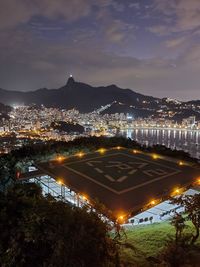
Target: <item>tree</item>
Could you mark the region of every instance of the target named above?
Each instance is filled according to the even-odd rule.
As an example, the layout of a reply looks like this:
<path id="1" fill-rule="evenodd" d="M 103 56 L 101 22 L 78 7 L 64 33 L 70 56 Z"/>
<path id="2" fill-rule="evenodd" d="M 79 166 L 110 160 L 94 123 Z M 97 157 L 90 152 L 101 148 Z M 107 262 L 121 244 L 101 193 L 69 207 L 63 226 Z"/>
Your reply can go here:
<path id="1" fill-rule="evenodd" d="M 176 231 L 175 238 L 177 244 L 180 239 L 181 241 L 183 231 L 186 226 L 185 224 L 185 220 L 181 214 L 176 213 L 174 217 L 172 218 L 171 223 L 175 228 Z"/>
<path id="2" fill-rule="evenodd" d="M 184 235 L 180 238 L 178 243 L 171 238 L 168 239 L 165 246 L 161 252 L 157 260 L 161 261 L 156 266 L 180 267 L 199 266 L 200 256 L 200 247 L 192 244 L 190 242 L 191 237 L 188 235 Z"/>
<path id="3" fill-rule="evenodd" d="M 191 243 L 194 244 L 197 240 L 199 236 L 200 232 L 200 194 L 197 194 L 193 195 L 184 195 L 177 198 L 174 198 L 172 202 L 175 204 L 177 204 L 183 206 L 186 214 L 187 215 L 186 219 L 191 221 L 195 228 L 195 234 L 192 235 L 192 238 Z"/>
<path id="4" fill-rule="evenodd" d="M 1 235 L 0 242 L 0 266 L 5 267 L 23 267 L 27 266 L 32 267 L 42 266 L 55 267 L 61 266 L 65 267 L 88 266 L 115 266 L 114 263 L 118 254 L 117 242 L 110 237 L 110 224 L 99 219 L 98 215 L 94 212 L 86 208 L 81 209 L 56 200 L 50 196 L 45 197 L 42 195 L 41 188 L 34 184 L 17 184 L 8 189 L 6 193 L 0 193 L 0 231 Z"/>

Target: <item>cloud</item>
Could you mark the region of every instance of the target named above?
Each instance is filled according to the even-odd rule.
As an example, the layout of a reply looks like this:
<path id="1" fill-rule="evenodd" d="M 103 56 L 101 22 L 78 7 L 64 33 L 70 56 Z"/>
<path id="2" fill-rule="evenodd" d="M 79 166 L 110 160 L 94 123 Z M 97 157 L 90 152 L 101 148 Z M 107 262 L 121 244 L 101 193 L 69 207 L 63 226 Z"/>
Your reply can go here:
<path id="1" fill-rule="evenodd" d="M 153 26 L 145 28 L 152 33 L 154 33 L 154 34 L 162 36 L 169 35 L 169 27 L 165 25 L 155 25 Z"/>
<path id="2" fill-rule="evenodd" d="M 122 12 L 124 9 L 123 3 L 119 3 L 118 1 L 112 0 L 58 0 L 0 0 L 0 29 L 11 28 L 21 24 L 26 23 L 36 16 L 44 17 L 50 19 L 54 19 L 59 18 L 65 20 L 69 22 L 78 20 L 91 14 L 93 10 L 93 7 L 99 8 L 105 8 L 112 7 L 116 11 Z"/>
<path id="3" fill-rule="evenodd" d="M 185 65 L 189 67 L 195 68 L 196 70 L 200 71 L 200 45 L 194 45 L 188 49 L 186 53 L 180 58 L 180 61 Z"/>
<path id="4" fill-rule="evenodd" d="M 19 26 L 24 25 L 29 25 L 33 30 L 40 31 L 60 31 L 64 30 L 63 25 L 60 26 L 53 23 L 55 21 L 75 22 L 82 18 L 92 16 L 91 21 L 99 24 L 98 30 L 100 29 L 102 37 L 105 41 L 117 43 L 125 39 L 126 36 L 130 33 L 133 28 L 131 24 L 126 23 L 121 19 L 117 19 L 113 16 L 113 12 L 123 12 L 125 7 L 124 4 L 114 0 L 74 0 L 72 1 L 64 0 L 0 0 L 0 30 L 10 30 L 15 29 Z M 47 23 L 37 23 L 38 17 L 49 19 L 52 22 L 49 26 Z M 37 17 L 37 21 L 33 19 Z"/>
<path id="5" fill-rule="evenodd" d="M 198 0 L 191 0 L 189 1 L 183 0 L 179 2 L 176 7 L 177 21 L 177 28 L 183 31 L 188 30 L 193 30 L 200 27 L 200 1 Z"/>
<path id="6" fill-rule="evenodd" d="M 56 18 L 61 17 L 69 21 L 76 21 L 76 20 L 86 16 L 90 13 L 91 9 L 91 4 L 89 0 L 72 0 L 74 1 L 59 0 L 53 1 L 55 0 L 34 0 L 36 4 L 37 7 L 38 5 L 38 13 L 48 18 Z"/>
<path id="7" fill-rule="evenodd" d="M 51 70 L 55 71 L 56 69 L 56 65 L 52 63 L 45 61 L 39 60 L 37 61 L 36 61 L 32 63 L 32 67 L 33 69 L 35 68 L 37 70 L 46 71 L 44 72 Z"/>
<path id="8" fill-rule="evenodd" d="M 200 61 L 200 47 L 197 45 L 189 48 L 175 59 L 168 59 L 161 57 L 153 57 L 149 59 L 140 59 L 127 56 L 121 56 L 104 50 L 101 44 L 95 46 L 91 43 L 78 41 L 74 44 L 72 39 L 67 42 L 58 42 L 53 45 L 45 40 L 40 41 L 40 46 L 28 31 L 26 33 L 12 31 L 13 32 L 4 37 L 4 43 L 0 42 L 0 58 L 2 59 L 0 69 L 0 76 L 1 86 L 9 89 L 28 90 L 32 90 L 43 87 L 53 88 L 57 88 L 65 83 L 67 78 L 67 74 L 72 72 L 76 79 L 96 86 L 101 85 L 116 84 L 123 88 L 130 88 L 141 93 L 161 97 L 169 96 L 184 99 L 199 98 L 199 83 Z M 8 50 L 11 54 L 6 53 L 7 56 L 3 59 L 5 52 L 2 48 L 6 46 L 7 40 L 12 35 L 13 41 Z"/>
<path id="9" fill-rule="evenodd" d="M 106 39 L 109 41 L 116 43 L 123 41 L 123 40 L 129 33 L 130 27 L 129 29 L 129 24 L 123 22 L 119 20 L 113 20 L 109 22 L 105 26 L 105 30 L 104 28 Z"/>
<path id="10" fill-rule="evenodd" d="M 74 21 L 83 17 L 87 16 L 91 11 L 91 1 L 87 0 L 75 0 L 71 1 L 65 0 L 34 0 L 30 1 L 24 0 L 0 0 L 0 28 L 2 29 L 14 27 L 23 23 L 27 23 L 35 16 L 40 16 L 52 19 L 58 18 L 62 18 L 68 21 Z"/>
<path id="11" fill-rule="evenodd" d="M 183 45 L 184 45 L 188 44 L 186 43 L 188 40 L 187 36 L 181 36 L 183 37 L 178 37 L 170 39 L 165 42 L 166 47 L 169 48 L 178 48 Z"/>
<path id="12" fill-rule="evenodd" d="M 153 0 L 155 5 L 148 8 L 149 17 L 143 20 L 140 26 L 140 39 L 137 39 L 137 25 L 135 21 L 125 16 L 128 1 L 100 0 L 75 0 L 71 1 L 65 0 L 0 0 L 0 57 L 1 61 L 0 72 L 0 86 L 9 89 L 28 90 L 43 87 L 56 88 L 63 85 L 66 81 L 66 73 L 72 72 L 77 79 L 95 85 L 117 84 L 122 87 L 131 88 L 141 93 L 163 97 L 168 96 L 188 99 L 193 97 L 199 98 L 200 49 L 193 38 L 198 38 L 198 5 L 199 1 L 169 0 Z M 162 45 L 160 56 L 154 56 L 148 53 L 148 59 L 143 59 L 142 50 L 144 46 L 151 50 L 151 45 L 155 47 L 155 40 L 158 46 Z M 136 51 L 140 51 L 140 57 L 125 56 L 118 53 L 122 46 L 126 55 L 134 54 L 135 42 L 142 47 L 136 47 Z M 160 37 L 148 34 L 146 38 L 142 27 L 147 27 L 150 32 Z M 152 16 L 156 13 L 154 18 L 152 26 Z M 140 11 L 144 8 L 140 3 Z M 138 4 L 131 7 L 137 9 Z M 188 6 L 188 1 L 193 6 Z"/>
<path id="13" fill-rule="evenodd" d="M 133 23 L 124 22 L 124 20 L 118 18 L 116 19 L 112 12 L 108 9 L 100 9 L 98 13 L 97 20 L 100 29 L 100 33 L 105 42 L 112 43 L 121 44 L 125 45 L 126 41 L 134 36 L 135 31 L 136 27 Z"/>
<path id="14" fill-rule="evenodd" d="M 3 29 L 13 27 L 21 23 L 26 23 L 36 12 L 37 11 L 32 8 L 29 8 L 26 2 L 27 1 L 19 0 L 20 1 L 14 0 L 1 0 L 0 3 L 0 29 Z"/>
<path id="15" fill-rule="evenodd" d="M 138 2 L 134 2 L 136 3 L 131 3 L 129 4 L 129 8 L 132 8 L 138 10 L 140 9 L 140 3 Z"/>
<path id="16" fill-rule="evenodd" d="M 154 0 L 154 11 L 156 11 L 160 12 L 164 15 L 169 17 L 173 17 L 174 21 L 174 27 L 171 27 L 171 32 L 175 32 L 188 31 L 194 30 L 198 28 L 200 28 L 200 1 L 198 0 L 178 0 L 180 1 L 172 0 Z"/>

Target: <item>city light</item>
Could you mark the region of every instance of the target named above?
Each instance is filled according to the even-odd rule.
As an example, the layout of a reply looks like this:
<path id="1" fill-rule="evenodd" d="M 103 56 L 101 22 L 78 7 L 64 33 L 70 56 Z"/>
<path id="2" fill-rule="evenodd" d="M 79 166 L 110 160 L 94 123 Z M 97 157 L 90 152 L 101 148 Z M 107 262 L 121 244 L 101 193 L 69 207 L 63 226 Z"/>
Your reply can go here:
<path id="1" fill-rule="evenodd" d="M 125 216 L 122 215 L 118 216 L 117 220 L 119 224 L 123 224 L 124 222 L 124 217 Z"/>
<path id="2" fill-rule="evenodd" d="M 82 195 L 82 199 L 85 201 L 88 201 L 88 199 L 86 195 Z"/>
<path id="3" fill-rule="evenodd" d="M 106 149 L 102 148 L 101 147 L 98 151 L 99 153 L 104 154 L 106 151 Z"/>
<path id="4" fill-rule="evenodd" d="M 59 156 L 55 159 L 59 162 L 62 162 L 65 158 L 63 156 Z"/>
<path id="5" fill-rule="evenodd" d="M 155 199 L 154 201 L 153 199 L 150 203 L 151 205 L 155 205 L 156 203 Z"/>
<path id="6" fill-rule="evenodd" d="M 153 159 L 158 159 L 158 155 L 154 154 L 153 153 L 153 157 L 152 155 Z"/>
<path id="7" fill-rule="evenodd" d="M 83 201 L 89 203 L 89 198 L 86 194 L 83 194 L 79 196 L 81 197 Z"/>
<path id="8" fill-rule="evenodd" d="M 183 166 L 185 164 L 181 161 L 178 162 L 179 166 Z"/>
<path id="9" fill-rule="evenodd" d="M 60 179 L 56 181 L 58 182 L 57 183 L 60 185 L 64 184 L 62 183 L 64 182 Z"/>
<path id="10" fill-rule="evenodd" d="M 178 194 L 180 193 L 180 189 L 178 187 L 176 190 L 175 188 L 175 193 Z"/>
<path id="11" fill-rule="evenodd" d="M 83 152 L 79 152 L 78 154 L 77 152 L 77 156 L 80 158 L 81 158 L 85 155 L 84 154 Z"/>
<path id="12" fill-rule="evenodd" d="M 197 179 L 197 184 L 200 185 L 200 178 Z"/>
<path id="13" fill-rule="evenodd" d="M 137 150 L 133 150 L 133 153 L 136 154 L 139 152 Z"/>

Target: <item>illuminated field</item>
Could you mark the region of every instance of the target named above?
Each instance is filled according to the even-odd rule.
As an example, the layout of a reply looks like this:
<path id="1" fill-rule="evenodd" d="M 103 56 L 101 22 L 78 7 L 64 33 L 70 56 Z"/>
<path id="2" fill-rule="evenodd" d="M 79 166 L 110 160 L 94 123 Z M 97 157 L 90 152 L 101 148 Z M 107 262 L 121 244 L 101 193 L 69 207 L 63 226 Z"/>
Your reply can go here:
<path id="1" fill-rule="evenodd" d="M 39 168 L 56 179 L 62 179 L 67 186 L 75 191 L 85 195 L 92 199 L 97 199 L 116 214 L 127 214 L 139 208 L 152 201 L 152 199 L 157 199 L 170 194 L 176 187 L 188 185 L 194 181 L 198 176 L 199 170 L 180 162 L 171 161 L 163 159 L 156 155 L 148 155 L 135 151 L 131 151 L 124 149 L 113 149 L 108 151 L 101 150 L 95 153 L 86 155 L 82 154 L 66 159 L 40 164 Z"/>

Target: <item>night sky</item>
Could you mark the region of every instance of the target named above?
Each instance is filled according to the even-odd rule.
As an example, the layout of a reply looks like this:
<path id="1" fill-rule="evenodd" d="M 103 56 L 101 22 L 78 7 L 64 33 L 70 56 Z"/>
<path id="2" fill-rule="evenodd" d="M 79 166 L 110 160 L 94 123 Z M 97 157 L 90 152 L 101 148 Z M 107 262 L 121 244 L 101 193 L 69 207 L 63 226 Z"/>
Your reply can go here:
<path id="1" fill-rule="evenodd" d="M 115 0 L 0 0 L 0 87 L 9 90 L 33 90 L 44 87 L 51 88 L 57 88 L 65 84 L 68 76 L 72 73 L 76 80 L 88 83 L 96 86 L 112 84 L 116 84 L 123 88 L 130 88 L 141 93 L 161 97 L 171 97 L 184 100 L 189 99 L 200 99 L 200 0 L 141 0 L 133 1 L 125 0 L 121 1 Z"/>

